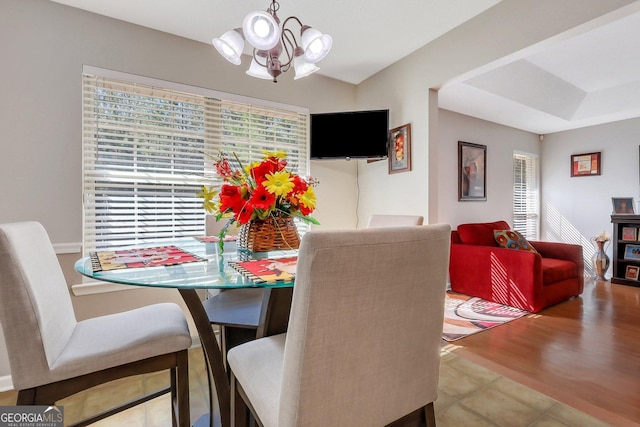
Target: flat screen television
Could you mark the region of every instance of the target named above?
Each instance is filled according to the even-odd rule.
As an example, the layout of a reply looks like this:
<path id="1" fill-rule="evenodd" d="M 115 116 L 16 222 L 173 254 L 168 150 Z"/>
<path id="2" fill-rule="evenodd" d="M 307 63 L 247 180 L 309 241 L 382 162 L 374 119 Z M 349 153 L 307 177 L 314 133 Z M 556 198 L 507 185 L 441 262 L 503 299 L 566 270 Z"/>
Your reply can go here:
<path id="1" fill-rule="evenodd" d="M 310 114 L 310 159 L 317 159 L 383 158 L 387 157 L 389 126 L 389 110 L 371 110 L 367 111 L 359 111 Z"/>

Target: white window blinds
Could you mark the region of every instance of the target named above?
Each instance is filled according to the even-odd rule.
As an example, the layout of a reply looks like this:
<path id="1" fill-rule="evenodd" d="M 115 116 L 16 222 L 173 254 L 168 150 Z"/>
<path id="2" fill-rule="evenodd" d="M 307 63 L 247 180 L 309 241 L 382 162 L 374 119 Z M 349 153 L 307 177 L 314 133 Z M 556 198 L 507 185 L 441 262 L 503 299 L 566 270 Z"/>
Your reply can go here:
<path id="1" fill-rule="evenodd" d="M 521 153 L 514 153 L 514 178 L 513 207 L 514 229 L 518 231 L 528 239 L 535 240 L 539 238 L 539 195 L 538 172 L 538 158 L 535 154 Z"/>
<path id="2" fill-rule="evenodd" d="M 302 175 L 308 175 L 309 165 L 307 152 L 308 114 L 269 106 L 252 105 L 245 103 L 87 74 L 83 74 L 83 136 L 84 252 L 135 244 L 148 243 L 167 238 L 205 235 L 205 214 L 201 199 L 195 196 L 202 185 L 219 185 L 220 181 L 212 169 L 212 158 L 221 150 L 229 154 L 235 152 L 244 164 L 262 159 L 262 150 L 283 150 L 287 152 L 290 170 Z"/>

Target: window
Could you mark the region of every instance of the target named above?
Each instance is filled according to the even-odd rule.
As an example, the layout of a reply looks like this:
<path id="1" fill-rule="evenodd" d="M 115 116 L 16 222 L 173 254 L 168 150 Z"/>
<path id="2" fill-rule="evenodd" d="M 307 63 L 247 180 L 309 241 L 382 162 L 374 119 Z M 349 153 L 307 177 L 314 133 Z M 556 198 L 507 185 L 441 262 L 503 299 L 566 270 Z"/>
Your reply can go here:
<path id="1" fill-rule="evenodd" d="M 537 155 L 526 153 L 516 153 L 514 155 L 514 180 L 513 203 L 513 227 L 528 239 L 535 240 L 539 238 L 539 198 L 538 159 Z"/>
<path id="2" fill-rule="evenodd" d="M 289 109 L 271 105 L 254 105 L 241 98 L 201 89 L 188 87 L 170 88 L 176 84 L 153 81 L 149 84 L 131 80 L 145 79 L 106 71 L 106 74 L 116 74 L 120 78 L 106 77 L 84 71 L 83 78 L 83 199 L 84 206 L 83 243 L 85 252 L 141 243 L 148 243 L 167 238 L 205 235 L 205 212 L 196 194 L 203 184 L 218 186 L 220 182 L 212 167 L 213 158 L 219 151 L 234 152 L 244 164 L 261 159 L 263 150 L 283 150 L 287 152 L 290 170 L 302 175 L 309 175 L 309 165 L 307 152 L 308 111 L 295 107 Z"/>

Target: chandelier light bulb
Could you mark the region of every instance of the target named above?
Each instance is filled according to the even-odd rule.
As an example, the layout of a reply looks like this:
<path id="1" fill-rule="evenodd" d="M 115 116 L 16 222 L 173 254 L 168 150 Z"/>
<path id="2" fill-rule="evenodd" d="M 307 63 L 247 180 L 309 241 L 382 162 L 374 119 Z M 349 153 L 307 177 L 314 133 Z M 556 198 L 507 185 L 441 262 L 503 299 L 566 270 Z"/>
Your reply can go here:
<path id="1" fill-rule="evenodd" d="M 253 26 L 254 31 L 259 37 L 264 38 L 268 36 L 270 29 L 268 22 L 264 19 L 260 18 L 256 20 L 255 19 Z"/>
<path id="2" fill-rule="evenodd" d="M 257 60 L 253 58 L 249 68 L 246 72 L 247 75 L 261 79 L 272 80 L 272 77 L 265 66 L 259 64 Z"/>
<path id="3" fill-rule="evenodd" d="M 246 15 L 243 22 L 243 31 L 246 39 L 254 48 L 261 50 L 268 50 L 276 46 L 280 39 L 281 34 L 278 24 L 273 16 L 266 12 L 260 12 L 256 11 Z"/>
<path id="4" fill-rule="evenodd" d="M 244 41 L 239 28 L 225 32 L 220 38 L 213 38 L 212 43 L 218 52 L 226 59 L 233 64 L 238 65 L 241 63 L 241 55 L 244 48 Z"/>
<path id="5" fill-rule="evenodd" d="M 301 37 L 302 47 L 304 51 L 306 61 L 310 63 L 315 63 L 326 57 L 332 46 L 332 37 L 313 28 L 304 25 L 301 32 Z"/>
<path id="6" fill-rule="evenodd" d="M 294 80 L 297 80 L 301 78 L 305 77 L 319 70 L 319 67 L 312 63 L 308 63 L 305 59 L 303 54 L 294 58 L 294 65 L 295 75 Z"/>

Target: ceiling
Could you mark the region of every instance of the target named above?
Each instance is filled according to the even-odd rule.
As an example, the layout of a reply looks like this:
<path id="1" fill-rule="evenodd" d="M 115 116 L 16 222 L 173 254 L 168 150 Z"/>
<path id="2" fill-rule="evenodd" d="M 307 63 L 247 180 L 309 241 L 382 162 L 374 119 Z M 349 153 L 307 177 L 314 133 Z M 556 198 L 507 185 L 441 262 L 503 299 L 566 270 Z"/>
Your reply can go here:
<path id="1" fill-rule="evenodd" d="M 544 48 L 533 48 L 469 73 L 443 85 L 439 92 L 439 105 L 446 109 L 539 134 L 545 134 L 640 116 L 640 1 L 637 7 L 627 8 L 626 16 L 604 17 L 598 22 L 588 23 L 589 31 L 544 44 Z M 355 84 L 362 81 L 501 1 L 497 0 L 405 0 L 393 4 L 393 13 L 389 13 L 389 2 L 381 0 L 352 0 L 345 2 L 327 0 L 322 2 L 282 0 L 278 14 L 282 20 L 291 15 L 297 16 L 306 24 L 332 35 L 334 43 L 330 54 L 318 64 L 322 75 Z M 245 14 L 254 10 L 266 10 L 269 0 L 65 0 L 51 0 L 59 3 L 206 43 L 230 29 L 241 24 Z M 399 28 L 418 28 L 422 31 L 398 31 Z"/>
<path id="2" fill-rule="evenodd" d="M 540 134 L 545 134 L 632 118 L 640 116 L 640 8 L 637 1 L 633 7 L 625 9 L 624 16 L 604 16 L 576 31 L 578 35 L 557 37 L 563 40 L 545 44 L 543 48 L 535 47 L 494 64 L 484 67 L 443 86 L 439 92 L 439 106 L 446 109 Z"/>

